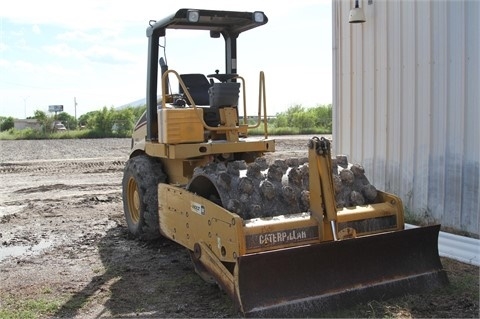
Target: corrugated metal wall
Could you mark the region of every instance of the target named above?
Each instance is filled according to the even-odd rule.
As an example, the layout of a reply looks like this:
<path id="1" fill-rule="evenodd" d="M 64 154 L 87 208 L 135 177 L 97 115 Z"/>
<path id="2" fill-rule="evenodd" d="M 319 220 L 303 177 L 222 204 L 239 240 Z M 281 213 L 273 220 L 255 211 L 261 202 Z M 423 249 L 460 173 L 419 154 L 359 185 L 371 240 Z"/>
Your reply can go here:
<path id="1" fill-rule="evenodd" d="M 480 61 L 480 1 L 399 1 L 361 0 L 360 5 L 365 11 L 367 22 L 360 24 L 348 24 L 349 10 L 354 7 L 354 1 L 333 0 L 333 95 L 334 129 L 333 135 L 335 152 L 349 155 L 350 161 L 362 163 L 372 183 L 379 188 L 400 195 L 409 212 L 433 222 L 440 222 L 445 226 L 475 234 L 480 236 L 480 194 L 479 190 L 480 130 Z"/>

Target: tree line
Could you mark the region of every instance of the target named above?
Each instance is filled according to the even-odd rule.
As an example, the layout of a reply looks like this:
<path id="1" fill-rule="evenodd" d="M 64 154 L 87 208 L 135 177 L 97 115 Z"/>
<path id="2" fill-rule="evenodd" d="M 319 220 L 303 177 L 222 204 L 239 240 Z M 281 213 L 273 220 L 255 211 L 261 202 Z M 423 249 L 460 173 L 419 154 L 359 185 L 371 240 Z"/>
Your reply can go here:
<path id="1" fill-rule="evenodd" d="M 26 118 L 36 120 L 40 128 L 27 128 L 23 130 L 14 130 L 14 123 L 15 119 L 11 117 L 0 117 L 0 131 L 18 138 L 91 138 L 114 137 L 125 137 L 130 136 L 136 121 L 145 110 L 145 107 L 128 107 L 120 109 L 110 108 L 104 107 L 100 110 L 92 111 L 82 115 L 77 119 L 66 112 L 61 112 L 55 115 L 50 115 L 40 110 L 36 110 L 33 117 Z M 54 124 L 60 122 L 66 127 L 67 131 L 63 132 L 57 132 Z M 0 136 L 5 138 L 5 133 Z"/>
<path id="2" fill-rule="evenodd" d="M 14 118 L 0 116 L 0 138 L 92 138 L 115 137 L 130 137 L 135 124 L 145 110 L 147 106 L 129 107 L 118 109 L 104 107 L 100 110 L 92 111 L 82 115 L 77 119 L 64 111 L 55 115 L 51 115 L 39 110 L 35 111 L 32 119 L 36 119 L 41 129 L 28 128 L 20 131 L 14 129 Z M 290 106 L 286 111 L 278 113 L 268 119 L 269 133 L 273 135 L 290 134 L 328 134 L 332 132 L 332 104 L 307 108 L 299 105 Z M 60 122 L 67 128 L 67 132 L 56 132 L 54 126 L 55 122 Z M 259 129 L 250 134 L 262 134 L 263 130 Z"/>

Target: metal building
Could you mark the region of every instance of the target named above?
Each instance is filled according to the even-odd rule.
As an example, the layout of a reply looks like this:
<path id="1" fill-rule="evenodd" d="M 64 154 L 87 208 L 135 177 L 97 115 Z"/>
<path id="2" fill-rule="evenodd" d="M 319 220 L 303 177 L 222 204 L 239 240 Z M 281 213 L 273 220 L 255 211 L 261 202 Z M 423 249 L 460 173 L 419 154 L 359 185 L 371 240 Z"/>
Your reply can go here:
<path id="1" fill-rule="evenodd" d="M 362 163 L 371 182 L 379 188 L 399 195 L 403 200 L 409 214 L 421 219 L 475 235 L 480 236 L 480 163 L 480 0 L 460 1 L 415 1 L 359 0 L 359 6 L 365 12 L 366 23 L 349 23 L 349 12 L 356 5 L 354 0 L 333 0 L 333 105 L 334 127 L 333 136 L 335 152 L 347 154 L 351 162 Z"/>

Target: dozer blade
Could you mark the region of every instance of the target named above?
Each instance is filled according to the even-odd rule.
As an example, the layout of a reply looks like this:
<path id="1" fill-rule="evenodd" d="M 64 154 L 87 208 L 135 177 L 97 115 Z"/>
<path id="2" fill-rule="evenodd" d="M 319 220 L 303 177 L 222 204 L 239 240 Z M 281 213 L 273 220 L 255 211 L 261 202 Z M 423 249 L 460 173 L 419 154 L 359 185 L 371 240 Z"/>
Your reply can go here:
<path id="1" fill-rule="evenodd" d="M 237 272 L 238 284 L 236 297 L 241 311 L 247 316 L 264 317 L 291 317 L 308 315 L 313 316 L 359 302 L 393 297 L 432 289 L 449 283 L 446 274 L 443 270 L 438 253 L 438 235 L 440 226 L 438 225 L 357 238 L 243 256 L 239 258 Z"/>

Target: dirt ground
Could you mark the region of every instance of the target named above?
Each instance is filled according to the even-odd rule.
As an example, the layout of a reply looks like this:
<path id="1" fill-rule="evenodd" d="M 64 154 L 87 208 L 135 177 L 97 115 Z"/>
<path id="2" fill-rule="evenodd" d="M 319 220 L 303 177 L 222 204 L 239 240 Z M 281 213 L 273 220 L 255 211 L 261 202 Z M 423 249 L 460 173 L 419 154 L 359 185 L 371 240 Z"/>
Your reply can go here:
<path id="1" fill-rule="evenodd" d="M 127 230 L 123 214 L 121 194 L 121 182 L 124 163 L 129 155 L 130 139 L 0 141 L 0 318 L 52 317 L 57 318 L 142 317 L 238 317 L 230 300 L 217 286 L 206 283 L 194 272 L 187 250 L 165 239 L 150 242 L 142 242 L 131 237 Z M 472 293 L 471 285 L 478 287 L 478 268 L 453 261 L 442 259 L 453 285 L 433 294 L 411 296 L 395 301 L 373 301 L 344 312 L 334 313 L 326 316 L 387 317 L 479 317 L 478 294 Z M 306 156 L 308 136 L 294 138 L 284 137 L 277 139 L 277 157 Z M 463 290 L 462 283 L 471 287 Z"/>

